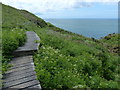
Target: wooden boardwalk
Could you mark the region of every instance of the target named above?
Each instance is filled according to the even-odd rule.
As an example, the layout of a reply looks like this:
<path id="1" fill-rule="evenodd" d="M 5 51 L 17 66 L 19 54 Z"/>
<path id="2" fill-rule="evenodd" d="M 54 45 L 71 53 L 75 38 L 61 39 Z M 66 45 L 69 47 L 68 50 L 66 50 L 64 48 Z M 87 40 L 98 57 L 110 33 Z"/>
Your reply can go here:
<path id="1" fill-rule="evenodd" d="M 32 31 L 28 31 L 26 32 L 27 38 L 27 40 L 24 46 L 20 47 L 13 53 L 15 56 L 10 63 L 11 65 L 12 63 L 13 67 L 11 67 L 9 71 L 6 72 L 4 76 L 4 80 L 3 85 L 4 85 L 3 89 L 8 90 L 40 90 L 41 88 L 39 81 L 36 78 L 36 74 L 34 70 L 35 69 L 34 66 L 32 55 L 34 52 L 38 50 L 39 43 L 35 43 L 35 40 L 40 40 L 38 36 Z"/>

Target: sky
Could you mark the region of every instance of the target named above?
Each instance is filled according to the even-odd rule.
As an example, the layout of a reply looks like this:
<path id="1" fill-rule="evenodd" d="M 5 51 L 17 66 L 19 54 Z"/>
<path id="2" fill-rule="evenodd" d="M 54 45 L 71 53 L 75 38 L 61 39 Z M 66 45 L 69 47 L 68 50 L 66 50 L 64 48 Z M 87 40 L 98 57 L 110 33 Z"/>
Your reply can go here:
<path id="1" fill-rule="evenodd" d="M 8 5 L 12 6 L 19 9 L 23 9 L 27 10 L 44 19 L 49 18 L 61 18 L 59 19 L 64 18 L 118 18 L 118 1 L 120 0 L 1 0 L 2 3 Z"/>

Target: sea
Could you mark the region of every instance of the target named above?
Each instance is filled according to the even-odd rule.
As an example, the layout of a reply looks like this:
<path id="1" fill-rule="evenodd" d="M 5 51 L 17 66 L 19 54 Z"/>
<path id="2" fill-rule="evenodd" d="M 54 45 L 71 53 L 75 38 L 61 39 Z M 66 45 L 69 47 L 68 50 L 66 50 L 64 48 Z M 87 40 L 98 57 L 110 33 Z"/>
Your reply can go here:
<path id="1" fill-rule="evenodd" d="M 109 34 L 116 33 L 118 33 L 118 20 L 116 19 L 43 19 L 47 22 L 49 22 L 56 26 L 65 30 L 70 31 L 74 33 L 75 33 L 88 37 L 92 38 L 99 39 Z"/>

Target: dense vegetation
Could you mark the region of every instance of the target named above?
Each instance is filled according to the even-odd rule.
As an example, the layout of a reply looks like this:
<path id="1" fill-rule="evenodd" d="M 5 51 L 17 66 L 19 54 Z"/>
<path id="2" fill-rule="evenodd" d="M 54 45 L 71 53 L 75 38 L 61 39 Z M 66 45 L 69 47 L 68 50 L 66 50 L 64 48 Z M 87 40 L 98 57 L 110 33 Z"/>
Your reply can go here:
<path id="1" fill-rule="evenodd" d="M 64 34 L 60 32 L 56 32 L 51 30 L 51 28 L 45 28 L 45 29 L 38 31 L 36 31 L 41 38 L 42 42 L 41 41 L 42 44 L 39 51 L 38 52 L 34 57 L 34 61 L 36 66 L 36 70 L 38 77 L 41 83 L 44 88 L 64 88 L 62 89 L 74 88 L 78 87 L 79 88 L 85 88 L 89 87 L 94 88 L 115 88 L 119 87 L 117 85 L 118 76 L 117 71 L 118 73 L 118 66 L 117 68 L 118 62 L 118 57 L 116 56 L 114 56 L 110 53 L 109 53 L 108 49 L 103 47 L 101 43 L 99 41 L 86 38 L 82 36 L 79 36 L 75 34 L 70 34 L 64 32 Z M 51 81 L 52 79 L 52 83 Z"/>
<path id="2" fill-rule="evenodd" d="M 33 19 L 35 23 L 31 22 L 32 20 L 31 21 L 29 20 L 31 13 L 27 19 L 23 12 L 26 12 L 23 10 L 19 10 L 12 7 L 8 6 L 2 4 L 2 55 L 3 53 L 2 62 L 2 72 L 5 73 L 5 72 L 11 65 L 8 64 L 8 63 L 11 59 L 13 56 L 12 57 L 11 53 L 20 46 L 23 45 L 26 40 L 26 38 L 25 31 L 30 30 L 34 30 L 39 27 L 40 27 L 40 25 L 38 25 L 37 26 L 36 21 L 38 22 L 42 21 L 41 22 L 44 20 L 40 19 L 40 18 L 35 21 L 34 19 Z M 41 25 L 41 26 L 45 26 L 47 24 L 45 23 Z"/>
<path id="3" fill-rule="evenodd" d="M 10 65 L 8 65 L 9 59 L 10 61 L 10 56 L 12 52 L 13 51 L 17 49 L 19 45 L 20 46 L 23 45 L 26 39 L 24 30 L 22 29 L 13 28 L 12 30 L 11 28 L 11 32 L 9 29 L 9 34 L 8 36 L 8 31 L 6 30 L 5 29 L 2 33 L 2 48 L 3 58 L 2 62 L 3 62 L 2 66 L 4 67 L 2 69 L 3 73 L 4 73 Z"/>
<path id="4" fill-rule="evenodd" d="M 88 38 L 81 35 L 80 35 L 66 31 L 56 27 L 49 23 L 47 23 L 43 20 L 24 10 L 18 10 L 14 8 L 7 6 L 3 5 L 3 27 L 2 25 L 3 31 L 3 58 L 5 57 L 2 61 L 6 63 L 9 61 L 6 57 L 14 50 L 19 46 L 24 44 L 25 40 L 26 40 L 25 33 L 26 30 L 34 30 L 40 37 L 41 38 L 39 50 L 34 56 L 34 61 L 38 80 L 40 81 L 42 88 L 53 89 L 58 89 L 83 88 L 118 88 L 118 83 L 116 82 L 120 79 L 119 78 L 118 74 L 119 70 L 118 64 L 119 66 L 117 52 L 111 52 L 110 48 L 107 47 L 107 45 L 114 46 L 112 45 L 118 42 L 118 38 L 115 38 L 119 35 L 115 33 L 114 37 L 109 37 L 112 39 L 106 39 L 107 36 L 101 40 L 97 40 L 93 38 Z M 3 69 L 7 67 L 7 66 L 3 64 L 4 68 Z M 14 43 L 9 43 L 9 42 L 13 42 Z M 8 34 L 9 31 L 9 36 Z"/>
<path id="5" fill-rule="evenodd" d="M 111 52 L 115 53 L 120 54 L 120 50 L 119 52 L 120 47 L 119 46 L 120 34 L 116 34 L 115 33 L 111 34 L 109 34 L 109 35 L 104 37 L 99 41 L 103 42 L 104 46 L 108 48 L 110 52 Z"/>

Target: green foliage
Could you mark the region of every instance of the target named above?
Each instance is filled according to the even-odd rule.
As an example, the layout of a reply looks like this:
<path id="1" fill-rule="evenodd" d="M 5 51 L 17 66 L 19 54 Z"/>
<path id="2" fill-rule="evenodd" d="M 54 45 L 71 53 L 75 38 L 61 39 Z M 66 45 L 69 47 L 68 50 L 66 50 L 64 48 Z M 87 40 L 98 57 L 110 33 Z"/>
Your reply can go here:
<path id="1" fill-rule="evenodd" d="M 92 39 L 70 32 L 66 31 L 55 26 L 49 23 L 48 23 L 25 10 L 20 10 L 10 7 L 11 6 L 2 5 L 3 9 L 2 17 L 3 21 L 2 25 L 3 33 L 2 37 L 3 45 L 3 55 L 2 59 L 3 67 L 2 69 L 3 73 L 12 65 L 7 64 L 10 60 L 12 51 L 13 51 L 19 47 L 17 46 L 23 45 L 26 39 L 25 35 L 25 31 L 30 30 L 32 30 L 36 32 L 40 37 L 42 41 L 40 41 L 41 44 L 39 50 L 34 56 L 34 61 L 38 80 L 39 80 L 41 84 L 43 89 L 69 89 L 74 88 L 72 89 L 89 88 L 118 88 L 118 86 L 117 82 L 119 78 L 118 72 L 120 72 L 120 70 L 118 66 L 120 62 L 118 62 L 118 58 L 117 56 L 110 53 L 106 47 L 109 45 L 110 46 L 116 46 L 118 41 L 117 37 L 113 35 L 113 37 L 97 40 L 93 38 Z M 39 41 L 34 41 L 37 42 Z M 111 42 L 114 41 L 113 43 Z"/>
<path id="2" fill-rule="evenodd" d="M 9 68 L 8 62 L 10 61 L 10 57 L 12 56 L 10 56 L 12 52 L 18 48 L 19 46 L 23 45 L 26 40 L 26 38 L 25 31 L 22 29 L 14 28 L 12 29 L 8 31 L 9 30 L 4 30 L 2 33 L 2 55 L 3 55 L 2 59 L 3 73 Z"/>
<path id="3" fill-rule="evenodd" d="M 39 52 L 39 53 L 34 56 L 36 68 L 37 76 L 38 74 L 38 79 L 39 79 L 41 83 L 44 88 L 64 88 L 62 89 L 68 88 L 72 88 L 72 87 L 77 85 L 78 83 L 83 85 L 81 85 L 81 87 L 85 87 L 84 82 L 81 81 L 85 81 L 81 78 L 80 79 L 78 74 L 77 76 L 77 73 L 74 67 L 75 67 L 75 64 L 73 64 L 70 62 L 70 58 L 71 59 L 75 61 L 76 58 L 70 57 L 71 56 L 66 56 L 62 54 L 60 54 L 60 52 L 57 48 L 56 50 L 51 47 L 47 46 L 42 46 L 42 47 Z M 52 83 L 51 81 L 52 79 Z M 45 79 L 42 79 L 43 78 Z"/>
<path id="4" fill-rule="evenodd" d="M 42 41 L 41 42 L 42 44 L 39 51 L 38 52 L 34 57 L 34 61 L 36 66 L 36 70 L 38 79 L 43 87 L 44 88 L 55 89 L 59 88 L 63 89 L 80 88 L 118 88 L 117 80 L 118 81 L 119 80 L 118 77 L 118 65 L 119 65 L 117 56 L 114 56 L 108 52 L 108 50 L 101 45 L 100 42 L 94 42 L 93 40 L 85 38 L 81 36 L 78 36 L 65 33 L 57 32 L 50 30 L 48 29 L 50 28 L 44 28 L 38 31 L 37 29 L 36 31 L 40 37 Z M 73 41 L 72 37 L 75 37 Z M 77 43 L 76 41 L 77 39 Z M 72 81 L 72 85 L 71 83 Z"/>
<path id="5" fill-rule="evenodd" d="M 4 30 L 2 36 L 3 39 L 2 40 L 3 48 L 2 46 L 3 51 L 3 55 L 5 55 L 9 54 L 14 50 L 18 48 L 18 46 L 19 46 L 23 45 L 26 39 L 25 35 L 25 31 L 22 29 L 20 30 L 15 28 L 10 31 L 5 30 L 7 31 Z M 8 34 L 9 31 L 9 36 Z"/>
<path id="6" fill-rule="evenodd" d="M 84 53 L 84 55 L 77 57 L 73 57 L 69 55 L 68 56 L 61 53 L 62 52 L 58 49 L 54 49 L 53 47 L 48 46 L 44 45 L 46 46 L 42 46 L 38 52 L 34 57 L 34 63 L 35 63 L 38 80 L 40 81 L 43 88 L 51 89 L 60 88 L 64 89 L 79 88 L 88 88 L 86 87 L 93 88 L 118 88 L 117 84 L 118 83 L 114 81 L 115 76 L 114 75 L 112 76 L 111 74 L 116 74 L 115 69 L 111 69 L 113 64 L 111 63 L 106 62 L 106 63 L 102 61 L 103 57 L 105 56 L 101 56 L 100 58 L 97 58 L 94 56 L 90 54 L 86 53 Z M 106 71 L 112 71 L 107 73 L 109 73 L 109 74 L 105 74 Z M 109 77 L 110 81 L 106 79 L 108 79 Z M 114 84 L 111 86 L 112 82 Z M 110 61 L 112 62 L 113 61 L 109 60 Z M 106 65 L 106 66 L 104 65 L 105 63 Z M 105 57 L 104 60 L 106 59 Z M 109 59 L 108 57 L 107 59 Z M 111 59 L 111 56 L 110 57 Z M 109 65 L 110 64 L 112 65 Z M 104 83 L 105 82 L 107 83 Z M 102 57 L 102 59 L 101 58 Z"/>
<path id="7" fill-rule="evenodd" d="M 7 63 L 9 62 L 7 61 L 10 61 L 10 59 L 4 58 L 2 58 L 3 63 L 2 64 L 2 74 L 4 74 L 11 66 L 12 68 L 12 65 Z"/>
<path id="8" fill-rule="evenodd" d="M 54 27 L 54 25 L 52 25 L 52 24 L 48 22 L 48 24 L 47 22 L 48 27 Z"/>
<path id="9" fill-rule="evenodd" d="M 47 26 L 47 24 L 43 19 L 39 18 L 33 14 L 25 10 L 20 10 L 21 14 L 28 20 L 32 23 L 33 23 L 39 27 L 41 27 L 42 28 Z"/>
<path id="10" fill-rule="evenodd" d="M 45 27 L 46 25 L 45 21 L 28 12 L 24 10 L 19 10 L 15 8 L 8 6 L 7 6 L 3 4 L 2 5 L 2 27 L 3 29 L 6 28 L 4 29 L 9 30 L 13 28 L 17 28 L 16 27 L 21 29 L 30 30 L 34 30 L 38 28 L 39 27 Z"/>
<path id="11" fill-rule="evenodd" d="M 108 48 L 110 52 L 116 53 L 116 54 L 120 55 L 120 50 L 119 49 L 120 47 L 119 46 L 120 34 L 108 34 L 110 35 L 103 37 L 105 38 L 100 39 L 100 40 L 106 48 Z"/>
<path id="12" fill-rule="evenodd" d="M 8 61 L 9 62 L 11 58 L 11 53 L 15 50 L 20 46 L 23 45 L 26 39 L 25 31 L 30 30 L 35 30 L 39 28 L 37 27 L 45 27 L 46 25 L 45 21 L 28 12 L 24 10 L 19 10 L 15 8 L 1 4 L 2 8 L 2 36 L 1 34 L 2 38 L 2 52 L 3 56 L 2 59 L 2 63 L 3 69 L 2 67 L 3 74 L 9 67 Z M 0 41 L 0 45 L 1 47 L 1 43 Z"/>

